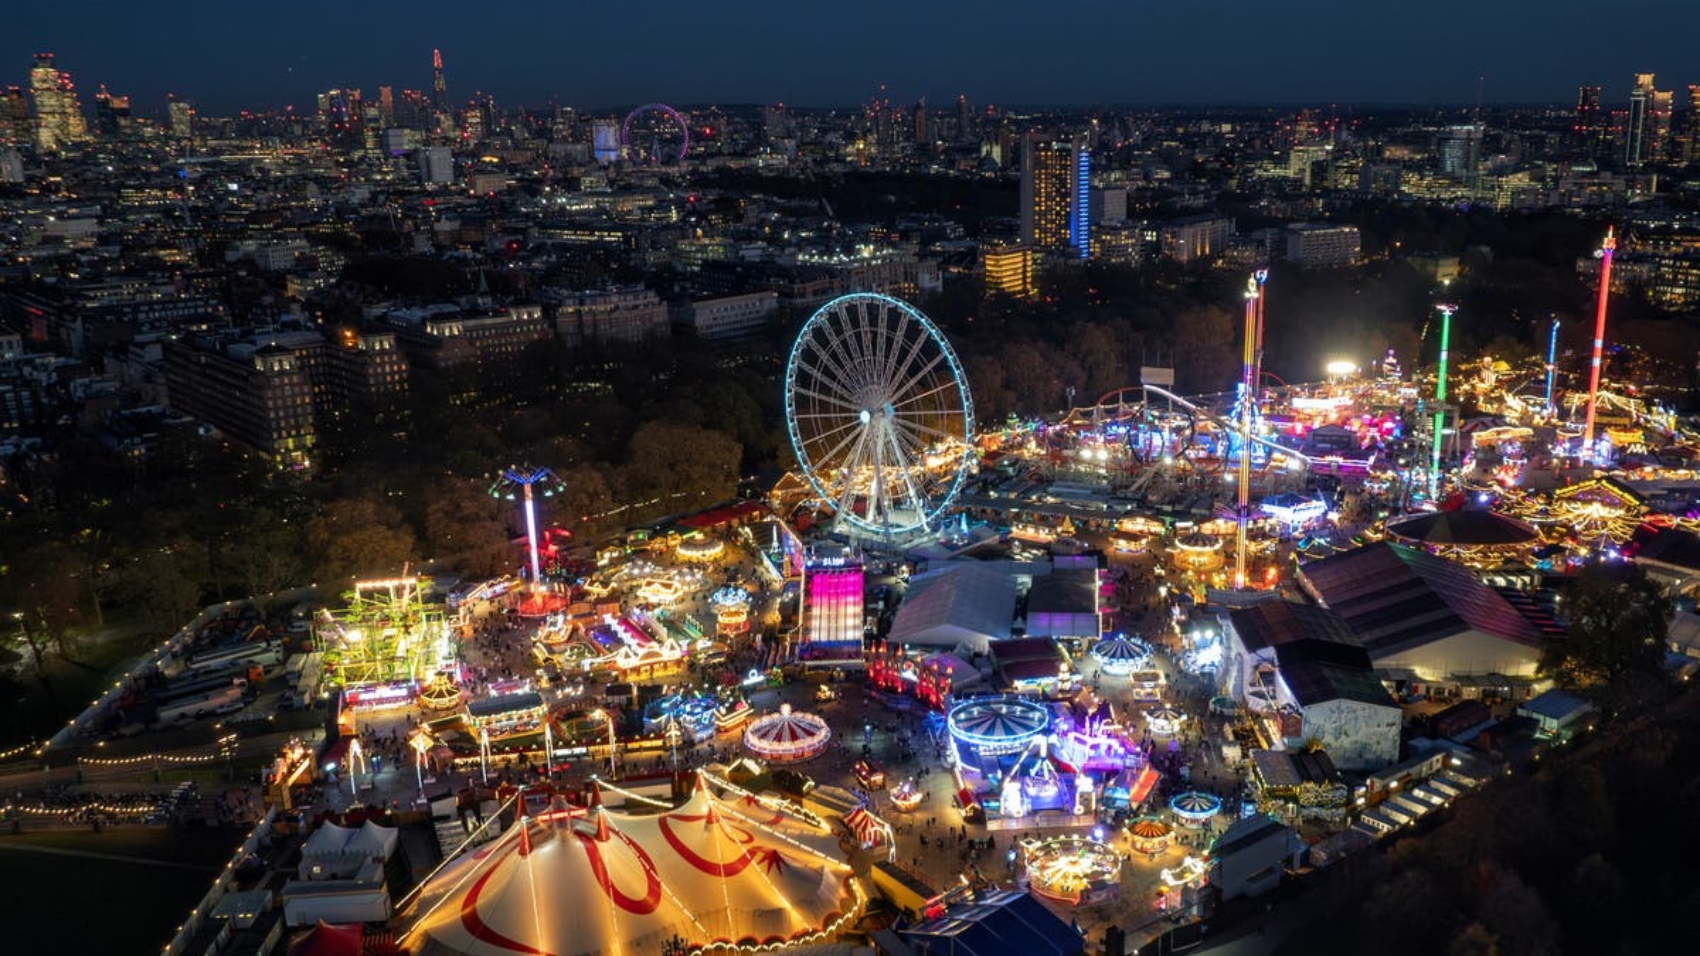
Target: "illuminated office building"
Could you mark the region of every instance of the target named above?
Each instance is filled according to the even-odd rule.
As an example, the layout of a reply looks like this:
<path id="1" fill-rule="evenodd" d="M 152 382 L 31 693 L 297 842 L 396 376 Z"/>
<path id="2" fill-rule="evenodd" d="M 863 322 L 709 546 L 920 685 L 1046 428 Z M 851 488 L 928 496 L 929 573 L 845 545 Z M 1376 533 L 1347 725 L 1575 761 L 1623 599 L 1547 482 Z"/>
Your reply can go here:
<path id="1" fill-rule="evenodd" d="M 30 74 L 36 117 L 36 140 L 38 148 L 44 151 L 54 151 L 87 138 L 87 128 L 76 93 L 69 74 L 58 70 L 53 53 L 36 54 Z"/>
<path id="2" fill-rule="evenodd" d="M 100 137 L 109 139 L 120 138 L 128 138 L 134 134 L 134 128 L 129 97 L 112 95 L 102 84 L 95 95 L 96 132 Z"/>
<path id="3" fill-rule="evenodd" d="M 1636 74 L 1635 86 L 1630 95 L 1629 108 L 1624 133 L 1623 159 L 1626 166 L 1634 167 L 1658 160 L 1660 144 L 1659 93 L 1654 87 L 1654 73 Z M 1663 128 L 1668 131 L 1669 126 L 1670 96 L 1666 92 L 1663 96 Z"/>
<path id="4" fill-rule="evenodd" d="M 1065 252 L 1076 258 L 1086 258 L 1090 250 L 1088 215 L 1090 183 L 1090 154 L 1083 136 L 1048 137 L 1030 131 L 1024 139 L 1021 187 L 1021 222 L 1023 242 L 1035 250 Z"/>
<path id="5" fill-rule="evenodd" d="M 29 101 L 24 89 L 13 84 L 0 91 L 0 141 L 17 144 L 32 141 L 34 127 L 30 111 Z"/>
<path id="6" fill-rule="evenodd" d="M 982 263 L 984 271 L 985 290 L 988 294 L 1000 293 L 1020 298 L 1029 297 L 1035 293 L 1033 258 L 1032 249 L 1022 245 L 1009 245 L 987 244 L 982 247 Z"/>
<path id="7" fill-rule="evenodd" d="M 168 97 L 168 118 L 171 136 L 180 139 L 189 139 L 192 135 L 195 112 L 191 104 L 171 94 Z"/>

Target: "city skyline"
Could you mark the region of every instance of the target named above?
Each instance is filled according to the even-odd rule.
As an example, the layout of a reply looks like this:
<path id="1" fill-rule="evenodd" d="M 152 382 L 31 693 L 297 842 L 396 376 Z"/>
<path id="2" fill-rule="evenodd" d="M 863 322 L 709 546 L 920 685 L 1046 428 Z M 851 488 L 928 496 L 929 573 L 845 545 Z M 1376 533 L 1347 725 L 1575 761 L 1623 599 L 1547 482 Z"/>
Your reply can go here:
<path id="1" fill-rule="evenodd" d="M 414 16 L 396 20 L 374 10 L 307 3 L 283 23 L 205 3 L 180 3 L 164 17 L 157 8 L 109 11 L 92 24 L 43 5 L 16 11 L 0 49 L 4 82 L 23 82 L 34 52 L 52 51 L 87 92 L 101 84 L 133 98 L 139 114 L 162 115 L 168 91 L 190 98 L 205 112 L 311 106 L 314 93 L 335 87 L 430 89 L 430 50 L 442 48 L 451 99 L 483 90 L 502 103 L 540 105 L 551 100 L 596 109 L 656 100 L 689 104 L 786 102 L 803 107 L 852 106 L 881 90 L 896 100 L 946 103 L 963 93 L 976 102 L 1021 106 L 1082 105 L 1453 104 L 1486 103 L 1567 103 L 1579 84 L 1601 84 L 1608 102 L 1626 101 L 1635 73 L 1656 72 L 1668 83 L 1700 82 L 1700 55 L 1685 41 L 1700 24 L 1700 9 L 1669 0 L 1631 4 L 1605 19 L 1574 0 L 1478 10 L 1447 0 L 1410 23 L 1328 0 L 1299 11 L 1235 0 L 1181 9 L 1088 5 L 1067 19 L 1032 17 L 1017 3 L 917 10 L 882 0 L 860 7 L 855 18 L 758 2 L 736 11 L 663 3 L 644 22 L 610 9 L 532 10 L 524 20 L 489 22 L 487 30 L 450 26 L 448 5 L 420 3 Z M 224 32 L 209 32 L 207 20 L 217 16 Z M 1013 69 L 1011 54 L 1019 52 L 1024 69 Z"/>

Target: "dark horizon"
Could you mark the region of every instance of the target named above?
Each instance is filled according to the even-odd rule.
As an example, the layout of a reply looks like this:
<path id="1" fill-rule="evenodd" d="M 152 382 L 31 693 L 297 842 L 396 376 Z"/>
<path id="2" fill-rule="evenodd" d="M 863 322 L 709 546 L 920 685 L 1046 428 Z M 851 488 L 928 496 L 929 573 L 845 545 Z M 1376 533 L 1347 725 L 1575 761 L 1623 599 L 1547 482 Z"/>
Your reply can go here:
<path id="1" fill-rule="evenodd" d="M 316 92 L 344 87 L 430 90 L 430 50 L 442 48 L 449 95 L 458 104 L 478 90 L 494 95 L 499 106 L 600 103 L 808 103 L 813 110 L 855 107 L 884 90 L 895 103 L 951 108 L 960 92 L 978 106 L 1018 102 L 1031 109 L 1118 103 L 1199 106 L 1460 106 L 1487 105 L 1569 105 L 1579 84 L 1601 85 L 1605 104 L 1626 103 L 1634 72 L 1656 72 L 1661 90 L 1700 83 L 1700 5 L 1674 0 L 1627 1 L 1603 16 L 1598 4 L 1571 0 L 1497 4 L 1486 10 L 1462 0 L 1436 0 L 1417 17 L 1342 0 L 1315 0 L 1300 11 L 1247 0 L 1219 0 L 1182 9 L 1088 2 L 1071 7 L 1069 17 L 1033 17 L 1033 5 L 999 0 L 953 9 L 869 0 L 850 15 L 840 8 L 806 9 L 760 0 L 727 10 L 662 0 L 646 8 L 643 23 L 617 9 L 568 7 L 490 12 L 469 29 L 465 9 L 437 0 L 417 0 L 400 19 L 387 9 L 304 0 L 280 20 L 273 11 L 188 0 L 169 6 L 135 4 L 90 17 L 58 5 L 28 5 L 11 13 L 0 47 L 0 84 L 27 85 L 32 53 L 54 52 L 88 104 L 99 85 L 130 97 L 139 115 L 162 114 L 167 92 L 177 92 L 208 114 L 312 108 Z"/>

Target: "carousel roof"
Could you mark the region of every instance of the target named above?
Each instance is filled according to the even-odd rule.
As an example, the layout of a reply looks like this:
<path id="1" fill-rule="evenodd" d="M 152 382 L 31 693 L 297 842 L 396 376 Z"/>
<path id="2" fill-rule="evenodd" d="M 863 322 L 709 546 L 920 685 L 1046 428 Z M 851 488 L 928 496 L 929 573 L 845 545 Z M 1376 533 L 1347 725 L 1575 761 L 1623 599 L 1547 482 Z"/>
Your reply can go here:
<path id="1" fill-rule="evenodd" d="M 675 811 L 636 817 L 602 809 L 558 808 L 510 828 L 498 839 L 448 864 L 431 880 L 409 915 L 408 946 L 416 954 L 589 956 L 598 953 L 655 953 L 675 934 L 694 947 L 720 942 L 763 944 L 805 940 L 833 926 L 863 900 L 830 830 L 753 800 L 724 801 L 700 789 Z"/>
<path id="2" fill-rule="evenodd" d="M 1218 812 L 1221 808 L 1221 801 L 1213 795 L 1195 791 L 1191 791 L 1177 795 L 1171 799 L 1170 804 L 1171 808 L 1177 811 L 1190 814 L 1212 814 Z"/>
<path id="3" fill-rule="evenodd" d="M 1174 829 L 1160 821 L 1152 819 L 1144 819 L 1135 823 L 1131 829 L 1132 835 L 1143 839 L 1157 839 L 1171 834 Z"/>
<path id="4" fill-rule="evenodd" d="M 1199 531 L 1195 531 L 1180 537 L 1176 542 L 1180 547 L 1191 550 L 1219 550 L 1222 546 L 1222 541 L 1218 538 Z"/>
<path id="5" fill-rule="evenodd" d="M 1480 508 L 1466 508 L 1457 510 L 1432 512 L 1400 519 L 1386 525 L 1387 534 L 1396 538 L 1421 544 L 1466 547 L 1517 547 L 1537 541 L 1540 534 L 1534 527 L 1518 519 Z"/>
<path id="6" fill-rule="evenodd" d="M 793 711 L 785 704 L 780 711 L 760 718 L 745 731 L 745 740 L 762 744 L 783 747 L 805 745 L 830 737 L 830 731 L 825 721 L 819 717 L 810 713 Z"/>
<path id="7" fill-rule="evenodd" d="M 1049 726 L 1049 714 L 1042 705 L 1018 698 L 996 698 L 970 701 L 955 707 L 949 715 L 949 725 L 954 731 L 988 739 L 1015 741 L 1031 737 L 1044 731 Z"/>
<path id="8" fill-rule="evenodd" d="M 1122 637 L 1099 641 L 1091 651 L 1092 656 L 1102 661 L 1139 661 L 1147 659 L 1150 655 L 1149 649 L 1142 645 Z"/>

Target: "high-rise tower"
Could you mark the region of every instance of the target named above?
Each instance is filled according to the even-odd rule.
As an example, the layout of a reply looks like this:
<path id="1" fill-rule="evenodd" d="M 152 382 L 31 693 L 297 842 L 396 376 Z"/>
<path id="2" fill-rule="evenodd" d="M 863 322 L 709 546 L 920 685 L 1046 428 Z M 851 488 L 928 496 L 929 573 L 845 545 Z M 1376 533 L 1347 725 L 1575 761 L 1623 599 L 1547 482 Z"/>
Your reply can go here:
<path id="1" fill-rule="evenodd" d="M 1635 86 L 1630 95 L 1629 108 L 1625 129 L 1623 159 L 1626 166 L 1635 167 L 1650 161 L 1654 157 L 1649 138 L 1653 131 L 1652 113 L 1654 94 L 1654 73 L 1636 74 Z"/>
<path id="2" fill-rule="evenodd" d="M 440 49 L 432 49 L 432 60 L 433 75 L 432 84 L 432 104 L 435 109 L 442 110 L 447 108 L 446 82 Z"/>
<path id="3" fill-rule="evenodd" d="M 1600 100 L 1601 88 L 1596 85 L 1583 85 L 1579 88 L 1573 128 L 1573 138 L 1577 156 L 1599 160 L 1608 137 L 1609 126 L 1606 114 L 1602 110 Z"/>
<path id="4" fill-rule="evenodd" d="M 83 116 L 69 73 L 58 71 L 53 53 L 40 53 L 35 55 L 34 64 L 30 72 L 32 96 L 35 102 L 37 147 L 45 151 L 55 151 L 68 144 L 80 141 L 87 138 L 86 120 Z"/>
<path id="5" fill-rule="evenodd" d="M 1021 188 L 1022 241 L 1037 250 L 1064 251 L 1077 258 L 1086 258 L 1089 252 L 1088 201 L 1090 186 L 1090 155 L 1084 136 L 1048 137 L 1031 131 L 1024 137 Z"/>

